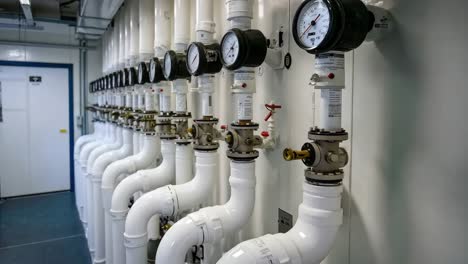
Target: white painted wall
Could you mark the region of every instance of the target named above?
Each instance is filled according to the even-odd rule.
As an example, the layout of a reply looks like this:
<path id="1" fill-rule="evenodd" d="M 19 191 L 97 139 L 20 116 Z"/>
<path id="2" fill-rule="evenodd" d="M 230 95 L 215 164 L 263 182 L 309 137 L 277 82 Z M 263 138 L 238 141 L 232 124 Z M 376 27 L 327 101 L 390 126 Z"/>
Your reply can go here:
<path id="1" fill-rule="evenodd" d="M 80 114 L 80 68 L 79 63 L 80 53 L 79 49 L 55 48 L 36 47 L 13 45 L 0 45 L 0 60 L 23 61 L 58 63 L 69 63 L 73 64 L 74 94 L 74 104 L 75 138 L 80 137 L 81 129 L 77 125 L 76 119 Z M 78 41 L 75 38 L 75 28 L 67 25 L 41 22 L 37 22 L 38 26 L 43 26 L 44 30 L 39 31 L 35 30 L 15 29 L 10 29 L 0 28 L 0 40 L 35 42 L 43 42 L 57 44 L 64 44 L 77 45 Z M 101 60 L 100 49 L 88 51 L 88 81 L 92 80 L 100 76 L 101 70 Z M 0 22 L 7 23 L 12 23 L 16 21 L 5 19 L 0 19 Z"/>
<path id="2" fill-rule="evenodd" d="M 468 4 L 462 1 L 408 0 L 384 0 L 384 6 L 391 9 L 396 21 L 396 29 L 386 42 L 365 44 L 355 51 L 346 55 L 346 84 L 343 127 L 351 133 L 351 139 L 344 144 L 351 154 L 351 163 L 346 167 L 345 190 L 343 204 L 345 218 L 336 245 L 325 262 L 329 264 L 420 263 L 468 263 L 466 250 L 468 234 L 466 224 L 468 194 L 465 190 L 468 162 L 468 124 L 466 120 L 468 91 L 464 78 L 468 71 L 468 34 L 464 10 L 468 9 Z M 300 148 L 307 139 L 307 130 L 314 124 L 313 89 L 307 84 L 313 71 L 314 58 L 298 48 L 291 36 L 290 41 L 293 64 L 290 70 L 273 70 L 264 64 L 263 74 L 257 81 L 255 120 L 261 120 L 265 114 L 263 104 L 273 99 L 285 107 L 277 115 L 282 140 L 277 151 L 262 154 L 257 161 L 257 199 L 252 220 L 253 229 L 247 228 L 244 238 L 277 232 L 277 211 L 279 207 L 293 214 L 295 220 L 302 197 L 303 165 L 299 162 L 289 163 L 281 159 L 281 150 L 286 147 Z M 288 6 L 291 2 L 290 14 L 292 18 L 301 0 L 255 0 L 254 27 L 262 29 L 268 38 L 276 26 L 283 23 L 289 28 Z M 218 31 L 218 38 L 228 29 L 223 19 L 224 5 L 216 3 Z M 229 90 L 220 79 L 220 97 Z M 221 124 L 227 123 L 226 117 L 222 116 Z M 265 124 L 261 121 L 261 128 L 266 129 Z M 225 160 L 224 151 L 219 155 Z"/>

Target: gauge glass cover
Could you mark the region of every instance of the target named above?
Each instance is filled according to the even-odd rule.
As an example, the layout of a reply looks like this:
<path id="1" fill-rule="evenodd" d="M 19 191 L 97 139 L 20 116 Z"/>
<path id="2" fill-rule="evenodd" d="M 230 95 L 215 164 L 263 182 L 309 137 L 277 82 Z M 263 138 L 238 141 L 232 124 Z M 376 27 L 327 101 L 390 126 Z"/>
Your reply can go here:
<path id="1" fill-rule="evenodd" d="M 221 49 L 223 59 L 226 65 L 231 65 L 235 63 L 239 55 L 239 40 L 235 34 L 234 32 L 230 32 L 224 37 Z"/>
<path id="2" fill-rule="evenodd" d="M 197 71 L 200 65 L 200 53 L 198 48 L 196 45 L 192 44 L 189 49 L 188 52 L 188 57 L 187 55 L 189 69 L 191 73 L 193 73 Z"/>
<path id="3" fill-rule="evenodd" d="M 171 58 L 170 54 L 168 53 L 167 52 L 164 58 L 164 73 L 167 79 L 168 76 L 170 76 L 171 72 L 172 65 Z"/>
<path id="4" fill-rule="evenodd" d="M 312 49 L 316 48 L 323 42 L 327 35 L 330 30 L 331 21 L 330 18 L 330 12 L 328 7 L 326 3 L 321 0 L 316 0 L 308 3 L 302 8 L 299 14 L 297 21 L 296 32 L 300 42 L 304 47 Z"/>

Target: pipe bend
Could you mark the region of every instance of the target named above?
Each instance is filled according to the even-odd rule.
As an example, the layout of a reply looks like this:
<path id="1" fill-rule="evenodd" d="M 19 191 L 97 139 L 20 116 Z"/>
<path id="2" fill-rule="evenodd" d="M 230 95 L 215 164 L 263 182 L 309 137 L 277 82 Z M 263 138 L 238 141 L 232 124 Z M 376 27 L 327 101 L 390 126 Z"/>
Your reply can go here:
<path id="1" fill-rule="evenodd" d="M 89 173 L 91 173 L 95 163 L 98 158 L 107 153 L 111 151 L 113 151 L 121 147 L 121 143 L 117 142 L 107 144 L 99 146 L 99 147 L 94 149 L 90 154 L 87 161 L 87 169 Z"/>
<path id="2" fill-rule="evenodd" d="M 114 162 L 123 158 L 126 157 L 131 154 L 131 144 L 127 144 L 120 148 L 120 149 L 105 153 L 102 155 L 98 157 L 94 163 L 91 173 L 94 177 L 102 177 L 103 174 L 105 170 L 108 166 Z"/>
<path id="3" fill-rule="evenodd" d="M 102 144 L 104 144 L 103 143 L 102 139 L 98 140 L 97 140 L 85 145 L 80 152 L 80 155 L 79 160 L 80 166 L 84 168 L 87 164 L 87 161 L 90 154 L 92 150 L 93 150 Z"/>
<path id="4" fill-rule="evenodd" d="M 198 206 L 208 198 L 211 194 L 210 190 L 213 186 L 215 178 L 218 172 L 217 162 L 218 152 L 207 152 L 195 151 L 196 159 L 196 173 L 194 178 L 189 182 L 179 185 L 171 185 L 169 187 L 176 197 L 175 214 L 178 214 L 186 210 L 194 208 Z"/>
<path id="5" fill-rule="evenodd" d="M 92 141 L 96 140 L 96 135 L 92 134 L 88 135 L 81 136 L 75 143 L 74 146 L 74 159 L 77 160 L 79 159 L 79 155 L 82 147 L 88 143 Z"/>
<path id="6" fill-rule="evenodd" d="M 190 218 L 184 218 L 173 225 L 164 236 L 163 242 L 161 242 L 158 248 L 156 255 L 156 259 L 155 263 L 166 264 L 181 264 L 185 263 L 185 257 L 187 252 L 193 245 L 197 245 L 203 243 L 203 232 L 200 226 L 196 223 Z"/>
<path id="7" fill-rule="evenodd" d="M 277 263 L 318 264 L 325 259 L 332 247 L 340 227 L 342 220 L 342 210 L 340 205 L 342 186 L 336 186 L 332 187 L 326 186 L 315 186 L 304 182 L 304 189 L 303 202 L 299 207 L 299 214 L 297 222 L 291 230 L 284 234 L 267 235 L 262 237 L 243 242 L 229 251 L 217 262 L 218 264 L 249 263 L 258 263 L 266 254 L 270 255 L 269 261 Z"/>
<path id="8" fill-rule="evenodd" d="M 172 215 L 174 209 L 173 206 L 173 197 L 168 187 L 162 187 L 147 193 L 142 196 L 134 203 L 132 207 L 128 213 L 125 225 L 125 235 L 130 237 L 137 236 L 144 236 L 147 232 L 147 224 L 151 218 L 153 216 L 158 214 L 163 215 Z"/>
<path id="9" fill-rule="evenodd" d="M 128 202 L 130 198 L 134 193 L 143 188 L 142 183 L 142 179 L 143 175 L 139 171 L 122 180 L 117 186 L 114 191 L 112 196 L 111 209 L 112 212 L 124 212 L 128 211 Z"/>

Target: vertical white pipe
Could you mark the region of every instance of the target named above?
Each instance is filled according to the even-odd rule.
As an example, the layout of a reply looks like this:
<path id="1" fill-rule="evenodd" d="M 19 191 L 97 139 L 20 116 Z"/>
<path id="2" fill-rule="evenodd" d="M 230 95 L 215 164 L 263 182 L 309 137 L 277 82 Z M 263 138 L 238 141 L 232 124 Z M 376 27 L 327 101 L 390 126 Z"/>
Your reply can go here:
<path id="1" fill-rule="evenodd" d="M 159 58 L 163 57 L 166 51 L 170 49 L 171 43 L 171 6 L 172 0 L 154 0 L 155 2 L 154 7 L 155 14 L 154 41 L 154 48 L 155 56 Z"/>
<path id="2" fill-rule="evenodd" d="M 126 48 L 125 35 L 125 23 L 126 7 L 125 6 L 120 9 L 118 20 L 118 48 L 119 46 L 118 65 L 119 69 L 125 67 L 125 58 L 127 47 Z"/>
<path id="3" fill-rule="evenodd" d="M 190 40 L 190 0 L 174 0 L 174 45 L 176 52 L 183 52 L 186 48 Z"/>
<path id="4" fill-rule="evenodd" d="M 125 44 L 124 57 L 124 67 L 129 67 L 130 65 L 130 48 L 131 42 L 130 23 L 130 12 L 131 10 L 130 3 L 127 3 L 124 14 L 124 40 L 123 40 Z"/>
<path id="5" fill-rule="evenodd" d="M 153 53 L 154 49 L 153 45 L 155 36 L 154 35 L 155 31 L 154 26 L 155 21 L 154 8 L 154 0 L 139 0 L 139 25 L 140 29 L 139 38 L 139 61 L 147 61 L 152 58 Z"/>
<path id="6" fill-rule="evenodd" d="M 338 131 L 342 128 L 341 124 L 342 108 L 342 89 L 320 89 L 320 120 L 319 127 L 331 131 Z"/>
<path id="7" fill-rule="evenodd" d="M 193 175 L 192 171 L 193 161 L 193 151 L 191 143 L 186 145 L 184 144 L 177 144 L 176 147 L 176 185 L 179 185 L 188 182 L 192 179 Z"/>
<path id="8" fill-rule="evenodd" d="M 140 0 L 129 0 L 130 8 L 129 16 L 130 16 L 129 22 L 130 30 L 130 42 L 129 65 L 131 66 L 136 66 L 139 55 L 139 35 L 140 31 L 139 24 L 139 5 Z"/>

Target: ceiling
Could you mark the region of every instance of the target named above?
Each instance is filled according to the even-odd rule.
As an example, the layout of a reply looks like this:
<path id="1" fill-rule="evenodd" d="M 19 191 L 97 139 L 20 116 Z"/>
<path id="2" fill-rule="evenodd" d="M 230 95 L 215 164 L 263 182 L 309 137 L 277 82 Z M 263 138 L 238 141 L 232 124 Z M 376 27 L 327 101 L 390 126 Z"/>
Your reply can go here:
<path id="1" fill-rule="evenodd" d="M 58 20 L 76 21 L 78 6 L 79 8 L 79 0 L 30 0 L 32 13 L 34 18 L 40 18 Z M 18 0 L 0 0 L 0 15 L 22 15 L 22 10 Z"/>

